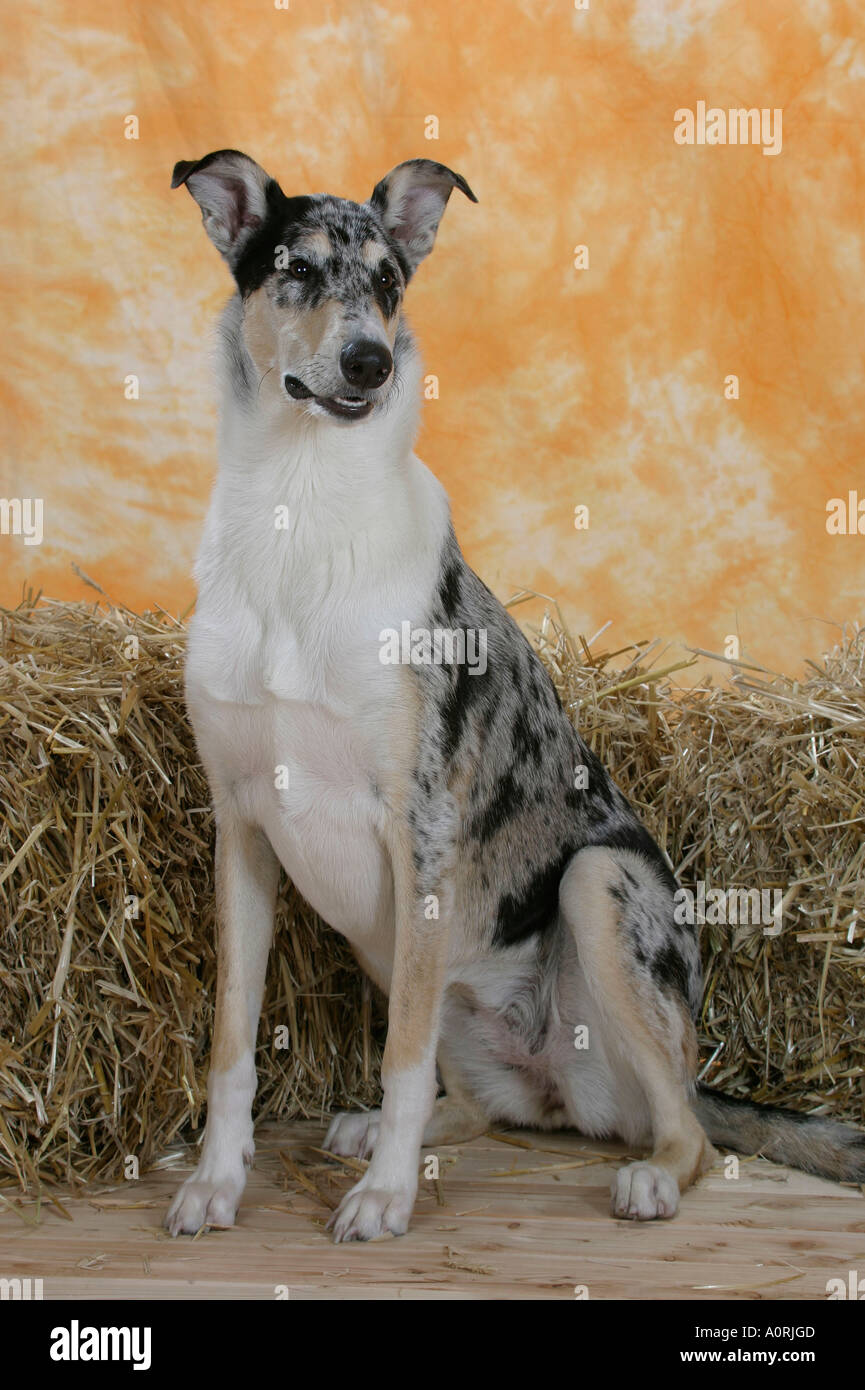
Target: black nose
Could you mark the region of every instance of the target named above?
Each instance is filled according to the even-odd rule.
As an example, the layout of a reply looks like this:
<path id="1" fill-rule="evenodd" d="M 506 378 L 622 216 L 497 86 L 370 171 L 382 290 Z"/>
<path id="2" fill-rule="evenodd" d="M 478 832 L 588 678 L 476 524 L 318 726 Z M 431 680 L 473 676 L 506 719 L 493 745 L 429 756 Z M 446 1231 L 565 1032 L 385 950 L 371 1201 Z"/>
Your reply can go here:
<path id="1" fill-rule="evenodd" d="M 382 385 L 390 374 L 393 366 L 391 354 L 384 344 L 370 340 L 359 340 L 347 344 L 341 352 L 340 367 L 343 375 L 349 384 L 361 388 L 376 388 Z"/>

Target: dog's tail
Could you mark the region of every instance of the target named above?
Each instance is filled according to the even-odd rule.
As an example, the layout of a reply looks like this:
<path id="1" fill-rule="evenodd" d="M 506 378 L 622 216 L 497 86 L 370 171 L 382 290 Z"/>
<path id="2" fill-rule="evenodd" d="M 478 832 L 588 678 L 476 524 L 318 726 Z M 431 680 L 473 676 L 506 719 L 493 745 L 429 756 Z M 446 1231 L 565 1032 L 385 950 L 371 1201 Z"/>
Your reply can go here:
<path id="1" fill-rule="evenodd" d="M 732 1149 L 749 1155 L 759 1154 L 779 1163 L 823 1177 L 844 1182 L 865 1183 L 865 1133 L 833 1120 L 763 1105 L 729 1096 L 699 1084 L 691 1106 L 712 1143 L 721 1150 Z"/>

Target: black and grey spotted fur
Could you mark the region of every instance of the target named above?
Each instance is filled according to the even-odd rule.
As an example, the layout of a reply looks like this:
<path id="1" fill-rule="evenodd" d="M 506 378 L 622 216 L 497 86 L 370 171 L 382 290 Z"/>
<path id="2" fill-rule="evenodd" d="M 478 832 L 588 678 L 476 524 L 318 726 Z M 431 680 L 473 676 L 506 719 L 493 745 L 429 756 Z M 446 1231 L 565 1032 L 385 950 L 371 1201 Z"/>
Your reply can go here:
<path id="1" fill-rule="evenodd" d="M 530 1116 L 537 1123 L 567 1123 L 564 1080 L 537 1063 L 555 1030 L 569 1039 L 580 1018 L 563 1019 L 558 1009 L 565 970 L 579 968 L 559 899 L 563 875 L 577 852 L 592 845 L 618 851 L 616 876 L 607 889 L 615 904 L 621 953 L 637 984 L 681 1003 L 696 1022 L 702 1000 L 702 973 L 696 929 L 675 919 L 672 900 L 678 885 L 670 866 L 628 802 L 566 715 L 547 670 L 506 610 L 466 563 L 452 531 L 441 557 L 440 581 L 428 620 L 431 628 L 487 632 L 487 672 L 479 678 L 466 665 L 420 667 L 416 676 L 423 692 L 423 736 L 412 815 L 417 839 L 421 882 L 437 880 L 441 839 L 432 807 L 455 780 L 463 785 L 462 808 L 449 832 L 455 843 L 456 909 L 471 936 L 502 957 L 517 957 L 513 996 L 487 1018 L 490 1059 L 537 1087 L 539 1104 Z M 865 1135 L 834 1122 L 736 1099 L 691 1083 L 694 1110 L 713 1143 L 769 1157 L 838 1180 L 865 1180 Z M 457 991 L 446 1011 L 457 1029 L 484 1008 L 468 991 Z M 524 1101 L 509 1112 L 505 1105 L 489 1119 L 526 1119 Z M 555 1053 L 576 1074 L 578 1064 L 564 1047 Z M 577 767 L 588 769 L 588 786 L 574 786 Z"/>
<path id="2" fill-rule="evenodd" d="M 417 778 L 417 823 L 423 826 L 425 797 L 435 776 L 446 781 L 470 768 L 464 818 L 458 830 L 459 861 L 477 868 L 469 913 L 496 948 L 514 945 L 555 926 L 560 880 L 569 861 L 583 846 L 596 845 L 638 852 L 656 878 L 659 894 L 675 892 L 675 880 L 664 858 L 609 775 L 565 715 L 549 674 L 506 610 L 465 563 L 452 531 L 442 556 L 441 577 L 429 623 L 434 628 L 487 632 L 487 671 L 480 678 L 466 665 L 420 668 L 418 678 L 424 694 L 424 736 Z M 637 923 L 637 882 L 623 865 L 620 887 L 614 889 L 624 919 L 632 922 L 637 959 L 664 988 L 672 979 L 695 1010 L 701 997 L 699 957 L 693 932 L 685 927 Z M 588 771 L 588 786 L 576 786 L 578 768 Z"/>

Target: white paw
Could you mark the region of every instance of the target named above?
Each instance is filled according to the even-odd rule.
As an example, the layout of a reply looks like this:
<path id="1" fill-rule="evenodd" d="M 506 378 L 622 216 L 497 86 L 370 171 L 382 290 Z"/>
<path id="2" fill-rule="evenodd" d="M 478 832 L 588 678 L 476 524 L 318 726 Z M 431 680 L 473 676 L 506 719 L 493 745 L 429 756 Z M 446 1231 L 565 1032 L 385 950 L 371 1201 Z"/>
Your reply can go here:
<path id="1" fill-rule="evenodd" d="M 679 1202 L 679 1190 L 675 1179 L 666 1171 L 649 1163 L 637 1162 L 619 1169 L 614 1176 L 611 1185 L 611 1211 L 613 1216 L 640 1221 L 672 1217 L 677 1213 Z"/>
<path id="2" fill-rule="evenodd" d="M 407 1231 L 415 1199 L 414 1190 L 387 1190 L 364 1187 L 364 1177 L 344 1198 L 329 1223 L 336 1243 L 351 1241 L 368 1241 L 387 1234 L 402 1235 Z"/>
<path id="3" fill-rule="evenodd" d="M 334 1117 L 328 1130 L 323 1147 L 337 1155 L 366 1159 L 373 1153 L 379 1130 L 381 1113 L 378 1109 L 368 1112 L 340 1113 Z"/>
<path id="4" fill-rule="evenodd" d="M 180 1188 L 169 1208 L 163 1224 L 173 1238 L 180 1234 L 195 1234 L 203 1227 L 229 1227 L 234 1225 L 237 1210 L 246 1180 L 246 1170 L 241 1162 L 240 1168 L 218 1174 L 208 1175 L 202 1162 Z"/>

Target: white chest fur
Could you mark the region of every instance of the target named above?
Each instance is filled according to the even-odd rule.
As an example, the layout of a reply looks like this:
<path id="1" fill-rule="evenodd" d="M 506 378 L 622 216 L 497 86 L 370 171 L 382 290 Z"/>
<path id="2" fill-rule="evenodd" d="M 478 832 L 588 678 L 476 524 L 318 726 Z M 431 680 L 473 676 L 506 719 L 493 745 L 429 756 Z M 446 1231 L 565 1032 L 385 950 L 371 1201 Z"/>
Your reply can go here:
<path id="1" fill-rule="evenodd" d="M 386 806 L 379 795 L 396 755 L 394 734 L 405 693 L 404 673 L 382 662 L 381 631 L 425 622 L 438 577 L 440 552 L 449 518 L 446 497 L 436 480 L 411 452 L 390 463 L 386 440 L 371 429 L 316 431 L 289 447 L 274 448 L 260 428 L 230 419 L 224 432 L 221 463 L 196 568 L 200 596 L 190 631 L 187 664 L 187 703 L 219 815 L 234 815 L 263 828 L 298 890 L 324 917 L 363 949 L 372 950 L 392 918 L 392 876 L 382 844 Z"/>

